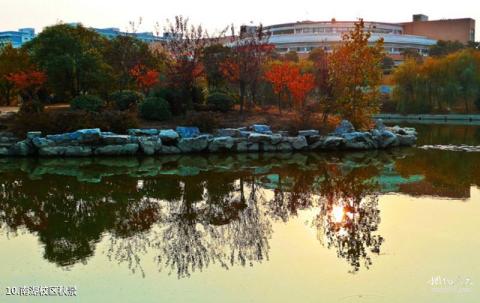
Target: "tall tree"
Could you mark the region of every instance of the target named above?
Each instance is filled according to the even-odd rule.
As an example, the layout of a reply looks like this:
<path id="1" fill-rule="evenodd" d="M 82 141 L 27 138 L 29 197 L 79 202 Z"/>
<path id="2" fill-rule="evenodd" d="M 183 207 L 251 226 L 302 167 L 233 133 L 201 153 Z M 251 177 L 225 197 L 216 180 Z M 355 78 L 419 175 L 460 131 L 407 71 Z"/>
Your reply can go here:
<path id="1" fill-rule="evenodd" d="M 313 72 L 315 79 L 315 86 L 316 92 L 323 116 L 323 121 L 326 122 L 329 114 L 333 114 L 336 110 L 336 103 L 333 96 L 333 90 L 331 82 L 329 80 L 329 61 L 328 54 L 324 50 L 320 48 L 316 48 L 310 52 L 308 59 L 313 63 Z"/>
<path id="2" fill-rule="evenodd" d="M 111 68 L 105 63 L 102 52 L 105 47 L 107 40 L 92 30 L 86 28 L 81 25 L 58 24 L 54 26 L 48 27 L 43 31 L 34 39 L 25 45 L 32 57 L 33 62 L 37 64 L 46 74 L 48 78 L 48 85 L 57 98 L 61 100 L 67 100 L 80 94 L 85 93 L 106 93 L 111 84 L 110 77 Z"/>
<path id="3" fill-rule="evenodd" d="M 208 84 L 209 90 L 218 90 L 223 88 L 226 84 L 226 80 L 224 75 L 222 71 L 221 64 L 230 56 L 231 50 L 229 47 L 224 46 L 221 44 L 215 44 L 206 47 L 203 51 L 203 56 L 202 60 Z"/>
<path id="4" fill-rule="evenodd" d="M 200 26 L 195 26 L 190 24 L 188 19 L 181 16 L 176 16 L 173 22 L 169 22 L 165 29 L 168 39 L 165 47 L 172 59 L 167 62 L 167 69 L 169 86 L 180 93 L 176 100 L 170 105 L 175 113 L 181 113 L 188 109 L 193 107 L 193 104 L 199 102 L 196 87 L 196 82 L 203 74 L 202 55 L 205 48 L 210 45 L 217 43 L 218 38 L 213 38 Z"/>
<path id="5" fill-rule="evenodd" d="M 361 20 L 355 24 L 355 29 L 343 36 L 343 44 L 334 50 L 330 57 L 329 73 L 334 95 L 339 106 L 338 110 L 341 116 L 349 120 L 358 128 L 367 127 L 370 122 L 371 115 L 379 111 L 380 102 L 378 89 L 382 76 L 382 61 L 384 56 L 383 49 L 383 39 L 379 39 L 371 47 L 369 44 L 370 32 L 366 32 L 363 20 Z"/>
<path id="6" fill-rule="evenodd" d="M 222 67 L 224 74 L 232 83 L 238 86 L 240 98 L 240 113 L 243 114 L 248 89 L 250 89 L 251 97 L 250 104 L 255 101 L 256 91 L 259 82 L 263 74 L 263 67 L 275 47 L 268 43 L 268 37 L 264 33 L 261 24 L 254 34 L 241 33 L 238 38 L 231 42 L 231 54 L 223 64 Z M 236 37 L 233 33 L 231 37 Z"/>
<path id="7" fill-rule="evenodd" d="M 121 35 L 108 42 L 104 52 L 105 56 L 105 61 L 111 66 L 117 87 L 117 89 L 129 89 L 133 87 L 135 83 L 135 79 L 131 76 L 131 70 L 135 67 L 140 65 L 150 69 L 159 69 L 163 60 L 161 53 L 153 51 L 150 49 L 148 44 L 134 37 L 125 35 Z"/>
<path id="8" fill-rule="evenodd" d="M 465 47 L 461 42 L 457 41 L 452 41 L 438 40 L 437 43 L 429 48 L 429 54 L 432 56 L 437 56 L 435 57 L 444 56 L 450 54 L 465 48 Z"/>

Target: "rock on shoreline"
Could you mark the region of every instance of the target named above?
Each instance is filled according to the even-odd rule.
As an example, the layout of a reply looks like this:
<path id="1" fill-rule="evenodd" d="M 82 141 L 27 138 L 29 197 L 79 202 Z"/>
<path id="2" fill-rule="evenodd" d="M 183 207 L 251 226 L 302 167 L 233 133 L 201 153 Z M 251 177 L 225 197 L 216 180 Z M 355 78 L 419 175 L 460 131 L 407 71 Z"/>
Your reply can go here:
<path id="1" fill-rule="evenodd" d="M 412 128 L 390 127 L 383 126 L 382 121 L 378 121 L 374 129 L 365 132 L 357 131 L 349 121 L 343 120 L 332 134 L 321 136 L 317 130 L 300 130 L 296 136 L 289 136 L 285 131 L 273 133 L 268 125 L 254 125 L 249 128 L 230 128 L 217 130 L 214 135 L 201 133 L 197 127 L 177 127 L 176 130 L 170 129 L 163 130 L 155 129 L 129 129 L 127 135 L 108 132 L 103 132 L 99 129 L 86 129 L 68 133 L 44 136 L 39 132 L 29 132 L 24 140 L 18 140 L 12 133 L 0 132 L 0 156 L 27 156 L 74 157 L 105 156 L 125 156 L 167 154 L 204 153 L 274 152 L 310 151 L 353 150 L 370 150 L 415 145 L 417 138 L 416 130 Z"/>

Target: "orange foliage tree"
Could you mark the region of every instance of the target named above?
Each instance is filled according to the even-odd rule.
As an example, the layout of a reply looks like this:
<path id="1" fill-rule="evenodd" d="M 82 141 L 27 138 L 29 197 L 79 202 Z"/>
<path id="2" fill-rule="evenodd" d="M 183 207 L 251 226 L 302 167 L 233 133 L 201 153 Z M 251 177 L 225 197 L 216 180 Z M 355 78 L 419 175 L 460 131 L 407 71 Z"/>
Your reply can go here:
<path id="1" fill-rule="evenodd" d="M 382 62 L 384 57 L 383 46 L 383 39 L 377 40 L 373 45 L 369 45 L 370 32 L 364 31 L 364 23 L 361 18 L 359 22 L 355 24 L 355 29 L 343 36 L 343 44 L 334 50 L 334 51 L 329 57 L 329 80 L 332 86 L 333 94 L 337 104 L 337 111 L 342 117 L 351 121 L 356 127 L 360 128 L 369 126 L 372 114 L 379 112 L 380 102 L 378 88 L 382 78 Z"/>
<path id="2" fill-rule="evenodd" d="M 135 79 L 137 87 L 145 93 L 143 94 L 147 94 L 150 89 L 154 86 L 159 83 L 159 72 L 155 70 L 151 69 L 149 69 L 145 66 L 140 64 L 133 67 L 130 72 L 131 76 Z"/>
<path id="3" fill-rule="evenodd" d="M 313 89 L 315 86 L 315 79 L 313 75 L 309 73 L 302 74 L 299 67 L 293 63 L 285 60 L 284 62 L 274 63 L 265 74 L 265 79 L 272 84 L 274 92 L 278 97 L 278 109 L 281 114 L 282 102 L 284 102 L 291 96 L 297 109 L 303 109 L 308 95 Z"/>
<path id="4" fill-rule="evenodd" d="M 38 99 L 38 92 L 43 86 L 47 79 L 46 75 L 43 72 L 35 70 L 28 71 L 23 71 L 11 74 L 6 76 L 7 80 L 11 82 L 19 93 L 22 98 L 23 103 L 22 103 L 21 111 L 26 111 L 34 108 L 33 103 L 34 100 Z M 38 111 L 39 109 L 35 110 Z"/>

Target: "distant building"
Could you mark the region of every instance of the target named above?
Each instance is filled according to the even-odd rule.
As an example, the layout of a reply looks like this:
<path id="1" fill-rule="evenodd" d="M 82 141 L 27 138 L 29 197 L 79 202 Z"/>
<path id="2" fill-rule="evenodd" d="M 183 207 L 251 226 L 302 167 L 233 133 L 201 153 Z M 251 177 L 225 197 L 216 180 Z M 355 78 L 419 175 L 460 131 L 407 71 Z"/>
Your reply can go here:
<path id="1" fill-rule="evenodd" d="M 475 20 L 470 18 L 456 19 L 451 19 L 435 20 L 429 21 L 427 16 L 423 15 L 415 15 L 412 22 L 401 23 L 404 29 L 404 34 L 419 35 L 438 40 L 443 40 L 458 41 L 464 44 L 475 41 Z M 421 18 L 417 16 L 423 16 Z"/>
<path id="2" fill-rule="evenodd" d="M 475 40 L 475 21 L 471 19 L 459 19 L 428 21 L 428 16 L 419 14 L 412 17 L 414 21 L 405 23 L 392 23 L 365 21 L 365 28 L 371 32 L 370 43 L 374 43 L 380 39 L 384 39 L 384 47 L 387 54 L 398 64 L 403 60 L 403 50 L 412 49 L 425 56 L 427 56 L 429 47 L 436 44 L 438 40 L 457 40 L 463 43 Z M 279 53 L 294 51 L 305 54 L 316 48 L 322 48 L 329 53 L 335 46 L 341 44 L 343 35 L 354 29 L 356 21 L 337 21 L 333 19 L 329 21 L 305 21 L 265 26 L 264 31 L 270 34 L 270 41 L 276 48 Z"/>
<path id="3" fill-rule="evenodd" d="M 148 43 L 161 42 L 166 40 L 167 38 L 166 37 L 162 37 L 156 36 L 151 32 L 147 32 L 133 33 L 123 32 L 118 28 L 113 27 L 111 28 L 102 28 L 104 29 L 96 28 L 90 28 L 108 39 L 113 39 L 118 36 L 129 36 L 134 37 L 144 42 Z"/>
<path id="4" fill-rule="evenodd" d="M 6 31 L 0 32 L 0 47 L 10 44 L 15 48 L 19 48 L 20 47 L 25 43 L 31 40 L 35 37 L 35 30 L 32 28 L 22 28 L 17 31 Z"/>

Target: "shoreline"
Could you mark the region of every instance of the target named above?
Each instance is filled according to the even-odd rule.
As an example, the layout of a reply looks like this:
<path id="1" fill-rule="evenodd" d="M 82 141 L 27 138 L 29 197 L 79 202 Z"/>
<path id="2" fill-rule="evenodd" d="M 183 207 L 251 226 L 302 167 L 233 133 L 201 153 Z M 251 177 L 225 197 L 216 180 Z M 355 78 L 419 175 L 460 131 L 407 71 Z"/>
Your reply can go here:
<path id="1" fill-rule="evenodd" d="M 300 130 L 296 136 L 291 136 L 285 131 L 272 132 L 270 126 L 257 124 L 249 127 L 219 129 L 213 134 L 201 133 L 197 127 L 188 127 L 180 126 L 175 129 L 129 129 L 127 134 L 118 134 L 110 132 L 102 132 L 99 128 L 78 130 L 74 132 L 43 136 L 41 132 L 36 131 L 28 132 L 25 140 L 21 140 L 6 132 L 0 133 L 0 156 L 7 157 L 73 157 L 158 155 L 226 153 L 252 153 L 275 152 L 284 153 L 304 151 L 354 151 L 379 150 L 405 146 L 412 146 L 416 144 L 417 134 L 414 128 L 389 127 L 384 126 L 382 121 L 377 121 L 377 125 L 374 129 L 367 131 L 356 131 L 351 123 L 344 119 L 333 133 L 326 135 L 321 135 L 318 130 Z"/>

